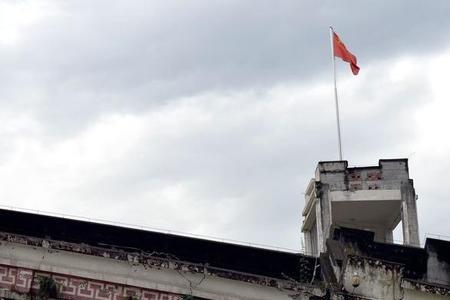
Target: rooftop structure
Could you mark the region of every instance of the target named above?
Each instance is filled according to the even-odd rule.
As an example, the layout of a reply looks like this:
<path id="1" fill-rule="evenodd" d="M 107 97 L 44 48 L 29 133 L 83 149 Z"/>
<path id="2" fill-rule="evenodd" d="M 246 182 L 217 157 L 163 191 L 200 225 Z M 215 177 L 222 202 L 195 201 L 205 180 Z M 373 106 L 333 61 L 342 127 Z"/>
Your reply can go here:
<path id="1" fill-rule="evenodd" d="M 319 162 L 315 172 L 315 176 L 308 185 L 305 194 L 305 204 L 302 214 L 303 219 L 302 230 L 304 234 L 307 252 L 316 255 L 326 250 L 325 242 L 329 236 L 330 229 L 333 225 L 365 230 L 375 232 L 375 241 L 388 242 L 393 242 L 393 231 L 400 222 L 402 223 L 404 245 L 420 246 L 416 204 L 416 196 L 413 184 L 413 180 L 409 178 L 408 159 L 390 159 L 388 160 L 380 160 L 378 166 L 362 167 L 348 167 L 348 161 L 339 161 Z"/>

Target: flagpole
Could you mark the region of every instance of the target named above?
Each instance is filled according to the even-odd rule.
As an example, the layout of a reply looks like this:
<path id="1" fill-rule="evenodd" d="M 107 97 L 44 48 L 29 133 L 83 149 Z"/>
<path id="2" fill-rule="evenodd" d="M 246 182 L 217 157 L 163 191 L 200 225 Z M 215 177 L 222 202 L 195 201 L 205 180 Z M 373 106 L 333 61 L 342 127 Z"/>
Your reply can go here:
<path id="1" fill-rule="evenodd" d="M 334 92 L 335 100 L 336 116 L 337 124 L 338 142 L 339 156 L 339 160 L 342 160 L 342 154 L 341 135 L 340 124 L 339 107 L 337 90 L 336 77 L 335 55 L 334 52 L 334 42 L 333 34 L 334 32 L 332 27 L 330 25 L 330 34 L 331 50 L 331 54 L 333 69 Z"/>

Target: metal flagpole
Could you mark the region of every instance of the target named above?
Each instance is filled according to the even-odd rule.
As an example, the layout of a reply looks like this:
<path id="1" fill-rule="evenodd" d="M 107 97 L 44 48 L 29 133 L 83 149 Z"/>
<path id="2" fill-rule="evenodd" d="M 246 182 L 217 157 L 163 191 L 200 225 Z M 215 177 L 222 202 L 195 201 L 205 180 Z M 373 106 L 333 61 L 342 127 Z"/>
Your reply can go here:
<path id="1" fill-rule="evenodd" d="M 338 140 L 339 156 L 339 160 L 342 160 L 342 155 L 341 136 L 340 123 L 339 108 L 337 91 L 336 78 L 335 53 L 334 55 L 334 39 L 333 34 L 334 32 L 332 27 L 330 25 L 330 35 L 331 49 L 331 53 L 333 69 L 334 90 L 335 99 L 336 115 L 337 124 Z"/>

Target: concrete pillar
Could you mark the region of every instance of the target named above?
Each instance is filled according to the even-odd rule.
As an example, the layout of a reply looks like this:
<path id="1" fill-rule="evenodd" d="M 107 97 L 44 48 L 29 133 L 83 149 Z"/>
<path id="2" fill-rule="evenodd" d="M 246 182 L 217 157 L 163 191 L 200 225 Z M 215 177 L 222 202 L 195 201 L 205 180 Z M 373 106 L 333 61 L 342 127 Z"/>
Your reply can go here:
<path id="1" fill-rule="evenodd" d="M 320 210 L 317 214 L 321 216 L 321 224 L 322 238 L 319 243 L 320 245 L 320 252 L 324 252 L 326 250 L 326 246 L 325 241 L 329 238 L 331 225 L 332 225 L 332 209 L 330 200 L 329 195 L 329 188 L 328 184 L 322 184 L 320 187 L 320 192 L 321 196 L 319 199 L 321 212 Z"/>
<path id="2" fill-rule="evenodd" d="M 305 245 L 305 253 L 310 254 L 312 254 L 311 239 L 311 235 L 310 231 L 306 231 L 303 233 Z"/>
<path id="3" fill-rule="evenodd" d="M 393 230 L 390 229 L 386 229 L 385 234 L 385 241 L 389 243 L 393 243 Z"/>
<path id="4" fill-rule="evenodd" d="M 404 243 L 405 245 L 420 246 L 418 220 L 417 215 L 416 196 L 415 191 L 412 184 L 412 179 L 408 182 L 402 183 L 401 187 L 402 207 L 402 215 L 403 237 Z"/>
<path id="5" fill-rule="evenodd" d="M 386 234 L 386 229 L 383 227 L 377 227 L 375 226 L 371 228 L 368 228 L 375 233 L 374 238 L 375 241 L 380 242 L 385 242 Z"/>
<path id="6" fill-rule="evenodd" d="M 392 243 L 393 241 L 393 232 L 392 230 L 385 227 L 378 226 L 374 225 L 370 226 L 366 226 L 368 227 L 361 226 L 358 228 L 364 230 L 368 230 L 374 232 L 374 240 L 378 242 L 387 242 Z"/>
<path id="7" fill-rule="evenodd" d="M 316 212 L 316 219 L 317 237 L 316 241 L 317 245 L 316 244 L 317 253 L 313 253 L 318 256 L 324 249 L 324 242 L 323 223 L 322 216 L 321 199 L 316 199 L 316 206 L 315 204 Z"/>

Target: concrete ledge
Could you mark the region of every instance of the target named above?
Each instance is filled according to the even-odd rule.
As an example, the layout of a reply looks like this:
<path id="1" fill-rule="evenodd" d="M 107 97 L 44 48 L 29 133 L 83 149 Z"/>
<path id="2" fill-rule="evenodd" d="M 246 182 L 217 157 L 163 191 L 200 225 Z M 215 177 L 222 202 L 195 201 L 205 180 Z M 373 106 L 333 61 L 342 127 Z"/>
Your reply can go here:
<path id="1" fill-rule="evenodd" d="M 260 286 L 235 280 L 231 280 L 208 275 L 195 274 L 188 272 L 165 269 L 148 268 L 140 264 L 135 264 L 131 262 L 120 261 L 109 258 L 104 258 L 57 250 L 23 245 L 15 243 L 4 242 L 0 243 L 0 264 L 34 270 L 80 277 L 167 292 L 178 294 L 190 294 L 190 283 L 193 284 L 193 295 L 199 297 L 215 300 L 255 300 L 290 299 L 289 292 L 270 287 Z"/>
<path id="2" fill-rule="evenodd" d="M 391 200 L 396 201 L 401 201 L 401 190 L 359 190 L 357 191 L 333 191 L 329 193 L 330 200 L 335 202 L 344 201 L 387 201 Z"/>

